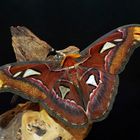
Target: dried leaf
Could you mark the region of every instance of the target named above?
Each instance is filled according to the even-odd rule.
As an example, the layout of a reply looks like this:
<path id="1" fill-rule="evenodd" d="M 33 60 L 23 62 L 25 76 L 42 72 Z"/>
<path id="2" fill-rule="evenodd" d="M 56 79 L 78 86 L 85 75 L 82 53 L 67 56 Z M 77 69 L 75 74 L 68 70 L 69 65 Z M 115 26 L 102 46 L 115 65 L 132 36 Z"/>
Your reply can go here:
<path id="1" fill-rule="evenodd" d="M 18 26 L 16 27 L 11 27 L 12 39 L 12 43 L 16 57 L 17 61 L 38 61 L 36 60 L 42 61 L 46 60 L 48 53 L 54 49 L 48 44 L 44 41 L 41 40 L 36 36 L 28 29 L 26 27 L 22 27 Z"/>

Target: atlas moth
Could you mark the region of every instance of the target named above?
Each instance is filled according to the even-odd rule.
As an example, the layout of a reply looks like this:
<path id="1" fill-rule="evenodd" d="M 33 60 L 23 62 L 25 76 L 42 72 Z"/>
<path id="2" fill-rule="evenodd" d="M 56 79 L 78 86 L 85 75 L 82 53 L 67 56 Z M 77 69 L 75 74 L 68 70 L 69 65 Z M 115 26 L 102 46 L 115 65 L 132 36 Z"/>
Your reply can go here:
<path id="1" fill-rule="evenodd" d="M 140 45 L 140 25 L 133 24 L 120 27 L 108 33 L 102 37 L 98 39 L 85 49 L 78 53 L 65 54 L 65 53 L 59 51 L 55 51 L 53 65 L 50 60 L 46 61 L 24 62 L 18 62 L 10 64 L 5 65 L 0 67 L 0 92 L 8 91 L 13 92 L 18 95 L 22 97 L 38 103 L 42 105 L 47 112 L 54 118 L 64 126 L 71 128 L 77 129 L 86 128 L 94 122 L 100 121 L 106 117 L 109 113 L 112 107 L 115 97 L 117 93 L 118 83 L 118 76 L 122 71 L 127 63 L 134 49 Z M 64 57 L 57 57 L 62 56 Z"/>

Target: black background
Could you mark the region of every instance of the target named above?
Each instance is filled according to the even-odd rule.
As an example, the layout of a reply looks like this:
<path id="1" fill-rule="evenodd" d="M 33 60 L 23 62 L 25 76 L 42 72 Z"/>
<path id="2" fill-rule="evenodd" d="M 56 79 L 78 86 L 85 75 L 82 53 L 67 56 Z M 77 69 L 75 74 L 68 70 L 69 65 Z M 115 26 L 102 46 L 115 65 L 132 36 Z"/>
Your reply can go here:
<path id="1" fill-rule="evenodd" d="M 10 63 L 16 61 L 12 47 L 11 43 L 10 26 L 22 25 L 27 27 L 38 36 L 42 39 L 47 41 L 50 45 L 57 49 L 62 49 L 70 45 L 75 45 L 82 49 L 83 49 L 95 40 L 104 34 L 117 27 L 127 24 L 136 23 L 140 23 L 140 0 L 115 0 L 117 1 L 109 0 L 54 0 L 26 0 L 22 1 L 16 0 L 5 0 L 0 2 L 0 65 Z M 119 139 L 136 140 L 140 140 L 140 84 L 139 80 L 140 76 L 140 49 L 138 48 L 134 53 L 129 62 L 124 72 L 120 76 L 120 84 L 117 96 L 112 110 L 108 118 L 101 122 L 94 124 L 92 130 L 86 140 L 115 140 Z M 0 102 L 0 107 L 4 108 L 9 99 L 2 101 L 2 96 Z"/>

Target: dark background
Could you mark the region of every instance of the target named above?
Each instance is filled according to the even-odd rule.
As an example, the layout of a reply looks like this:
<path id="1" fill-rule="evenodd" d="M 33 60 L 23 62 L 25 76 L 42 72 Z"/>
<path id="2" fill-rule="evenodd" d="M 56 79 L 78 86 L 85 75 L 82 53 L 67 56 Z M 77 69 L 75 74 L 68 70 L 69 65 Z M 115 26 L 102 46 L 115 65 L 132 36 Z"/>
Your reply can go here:
<path id="1" fill-rule="evenodd" d="M 16 0 L 5 0 L 0 2 L 0 65 L 16 61 L 15 58 L 11 43 L 10 26 L 22 25 L 27 27 L 38 36 L 42 39 L 45 40 L 56 49 L 62 49 L 70 45 L 75 45 L 82 49 L 83 49 L 99 37 L 113 29 L 122 25 L 134 23 L 140 23 L 140 0 L 78 0 L 26 0 L 22 1 Z M 94 124 L 92 130 L 86 140 L 115 140 L 119 139 L 136 140 L 140 140 L 140 72 L 140 49 L 138 48 L 134 53 L 129 62 L 124 72 L 120 76 L 120 84 L 117 96 L 112 110 L 108 118 L 101 122 Z M 3 100 L 2 102 L 2 96 L 0 102 L 0 108 L 6 108 L 6 103 L 11 99 Z"/>

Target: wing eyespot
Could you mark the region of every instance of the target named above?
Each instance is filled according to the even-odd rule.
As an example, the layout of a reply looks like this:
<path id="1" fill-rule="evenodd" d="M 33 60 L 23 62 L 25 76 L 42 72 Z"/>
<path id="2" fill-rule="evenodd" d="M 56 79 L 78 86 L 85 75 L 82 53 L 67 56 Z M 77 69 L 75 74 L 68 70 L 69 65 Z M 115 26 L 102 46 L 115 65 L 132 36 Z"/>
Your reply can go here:
<path id="1" fill-rule="evenodd" d="M 24 78 L 31 76 L 37 75 L 41 75 L 41 73 L 35 70 L 31 69 L 28 69 L 24 72 L 23 77 Z"/>
<path id="2" fill-rule="evenodd" d="M 16 73 L 12 76 L 15 78 L 21 75 L 22 73 L 22 71 L 20 71 Z"/>
<path id="3" fill-rule="evenodd" d="M 59 85 L 59 89 L 61 93 L 62 99 L 64 99 L 66 95 L 70 92 L 70 88 L 66 87 L 61 85 L 60 87 Z"/>
<path id="4" fill-rule="evenodd" d="M 90 75 L 86 82 L 86 84 L 94 86 L 96 86 L 97 88 L 98 84 L 97 83 L 94 75 Z"/>
<path id="5" fill-rule="evenodd" d="M 101 50 L 100 49 L 100 53 L 102 53 L 109 49 L 113 48 L 117 45 L 115 44 L 110 42 L 106 42 L 103 46 Z"/>
<path id="6" fill-rule="evenodd" d="M 14 74 L 13 77 L 14 78 L 16 78 L 20 76 L 20 77 L 25 78 L 31 76 L 37 75 L 41 75 L 41 73 L 35 70 L 31 69 L 28 69 L 24 71 L 20 71 Z"/>
<path id="7" fill-rule="evenodd" d="M 117 38 L 119 39 L 115 39 L 114 42 L 122 42 L 124 40 L 121 38 Z"/>

